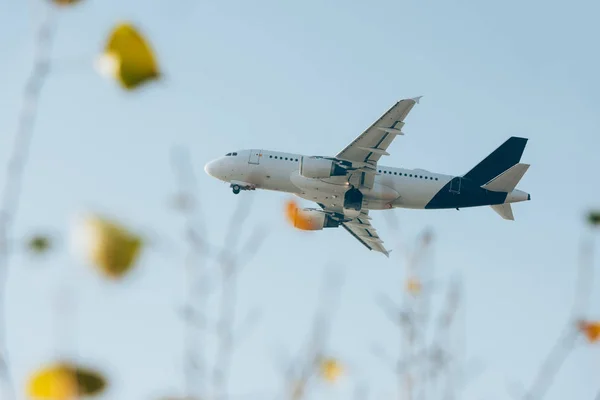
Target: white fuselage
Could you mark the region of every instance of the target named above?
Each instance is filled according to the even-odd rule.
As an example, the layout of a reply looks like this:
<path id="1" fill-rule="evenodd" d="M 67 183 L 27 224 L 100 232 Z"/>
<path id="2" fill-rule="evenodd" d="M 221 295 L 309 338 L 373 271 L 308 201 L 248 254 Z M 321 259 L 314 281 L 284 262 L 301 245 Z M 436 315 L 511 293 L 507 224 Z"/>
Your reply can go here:
<path id="1" fill-rule="evenodd" d="M 312 179 L 303 177 L 300 173 L 300 161 L 303 155 L 265 150 L 242 150 L 209 162 L 204 169 L 209 175 L 234 185 L 238 185 L 244 189 L 263 189 L 290 193 L 311 201 L 326 203 L 339 203 L 348 188 L 347 177 L 336 177 L 325 179 Z M 424 208 L 440 190 L 452 180 L 454 176 L 430 172 L 422 169 L 409 169 L 378 166 L 373 189 L 361 189 L 366 201 L 365 208 L 373 210 L 391 209 L 396 207 L 418 209 Z M 527 193 L 516 190 L 507 197 L 506 202 L 527 201 Z"/>

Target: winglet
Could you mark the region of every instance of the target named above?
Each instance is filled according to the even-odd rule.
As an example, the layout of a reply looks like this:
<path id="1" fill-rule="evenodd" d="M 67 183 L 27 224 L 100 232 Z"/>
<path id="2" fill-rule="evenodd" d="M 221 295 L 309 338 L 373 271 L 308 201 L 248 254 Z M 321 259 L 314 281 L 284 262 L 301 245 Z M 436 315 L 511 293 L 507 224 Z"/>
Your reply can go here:
<path id="1" fill-rule="evenodd" d="M 420 99 L 424 96 L 419 96 L 409 99 L 415 101 L 416 104 L 419 104 L 420 103 Z"/>

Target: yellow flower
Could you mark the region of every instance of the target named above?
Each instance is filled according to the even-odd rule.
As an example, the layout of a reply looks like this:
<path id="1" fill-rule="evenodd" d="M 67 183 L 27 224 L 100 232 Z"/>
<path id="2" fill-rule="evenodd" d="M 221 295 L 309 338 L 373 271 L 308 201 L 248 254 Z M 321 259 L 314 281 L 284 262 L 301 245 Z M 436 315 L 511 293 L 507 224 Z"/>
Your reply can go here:
<path id="1" fill-rule="evenodd" d="M 60 6 L 64 6 L 76 4 L 82 0 L 52 0 L 54 3 Z"/>
<path id="2" fill-rule="evenodd" d="M 123 23 L 115 27 L 108 39 L 104 52 L 97 61 L 96 66 L 100 73 L 113 78 L 117 80 L 125 90 L 132 90 L 152 80 L 158 79 L 161 75 L 152 49 L 149 44 L 145 39 L 131 24 Z"/>
<path id="3" fill-rule="evenodd" d="M 141 251 L 143 242 L 141 237 L 131 232 L 116 222 L 98 215 L 87 215 L 80 219 L 75 227 L 73 237 L 73 243 L 79 253 L 90 262 L 99 268 L 101 272 L 110 278 L 116 279 L 121 277 L 133 267 Z"/>
<path id="4" fill-rule="evenodd" d="M 38 399 L 59 400 L 74 400 L 80 396 L 89 396 L 99 394 L 105 389 L 106 385 L 105 379 L 98 372 L 73 365 L 69 363 L 60 362 L 41 369 L 34 373 L 28 382 L 27 387 L 27 392 L 29 397 Z"/>
<path id="5" fill-rule="evenodd" d="M 321 375 L 327 381 L 332 383 L 338 380 L 342 373 L 343 369 L 340 363 L 336 359 L 328 358 L 321 361 L 320 365 Z"/>
<path id="6" fill-rule="evenodd" d="M 407 291 L 412 294 L 415 295 L 419 294 L 422 288 L 422 286 L 419 280 L 415 278 L 410 278 L 407 282 L 406 287 Z"/>

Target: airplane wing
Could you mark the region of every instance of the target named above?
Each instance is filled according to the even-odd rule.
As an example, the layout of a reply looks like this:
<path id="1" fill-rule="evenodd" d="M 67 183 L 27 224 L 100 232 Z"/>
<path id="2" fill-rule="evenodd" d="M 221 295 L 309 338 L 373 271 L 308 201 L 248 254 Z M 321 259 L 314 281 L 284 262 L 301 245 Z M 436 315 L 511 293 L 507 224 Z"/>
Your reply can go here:
<path id="1" fill-rule="evenodd" d="M 359 170 L 364 176 L 362 184 L 372 189 L 377 163 L 382 155 L 389 155 L 387 149 L 397 135 L 404 135 L 401 130 L 404 125 L 404 120 L 415 104 L 417 104 L 422 96 L 414 98 L 401 100 L 393 106 L 365 131 L 360 135 L 344 149 L 336 155 L 336 158 L 353 162 L 358 167 L 363 169 Z"/>
<path id="2" fill-rule="evenodd" d="M 380 252 L 389 257 L 391 250 L 389 251 L 383 246 L 383 242 L 378 235 L 377 231 L 370 223 L 371 218 L 368 214 L 368 210 L 362 210 L 359 216 L 347 222 L 342 222 L 340 225 L 365 246 L 370 250 Z M 319 202 L 319 206 L 325 211 L 333 213 L 338 213 L 342 210 L 326 207 L 324 204 Z"/>
<path id="3" fill-rule="evenodd" d="M 384 254 L 389 257 L 390 252 L 383 246 L 383 242 L 380 238 L 375 228 L 371 225 L 367 210 L 363 210 L 359 216 L 348 222 L 344 222 L 341 224 L 345 229 L 365 246 L 371 250 L 383 253 Z"/>

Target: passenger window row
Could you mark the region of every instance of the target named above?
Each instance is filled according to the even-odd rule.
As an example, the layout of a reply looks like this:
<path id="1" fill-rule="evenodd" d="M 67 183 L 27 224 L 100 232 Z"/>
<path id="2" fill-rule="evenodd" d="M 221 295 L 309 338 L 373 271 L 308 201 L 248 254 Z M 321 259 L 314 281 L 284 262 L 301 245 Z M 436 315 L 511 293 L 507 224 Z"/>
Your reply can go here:
<path id="1" fill-rule="evenodd" d="M 420 175 L 415 174 L 399 173 L 396 171 L 379 170 L 378 172 L 381 173 L 393 175 L 398 175 L 408 177 L 412 177 L 421 179 L 438 180 L 438 177 L 431 177 Z M 298 162 L 299 160 L 298 158 L 286 157 L 269 155 L 269 158 L 290 161 L 294 162 Z M 226 156 L 237 156 L 237 151 L 232 153 L 227 153 Z"/>
<path id="2" fill-rule="evenodd" d="M 298 158 L 286 157 L 276 156 L 270 155 L 269 158 L 271 158 L 283 160 L 293 161 L 297 162 L 299 161 Z"/>
<path id="3" fill-rule="evenodd" d="M 384 171 L 380 170 L 377 172 L 381 173 L 393 175 L 398 175 L 402 176 L 403 175 L 406 177 L 410 177 L 422 179 L 437 180 L 439 179 L 436 177 L 431 177 L 420 175 L 415 174 L 399 173 L 397 171 L 391 172 L 393 171 L 382 170 Z"/>

